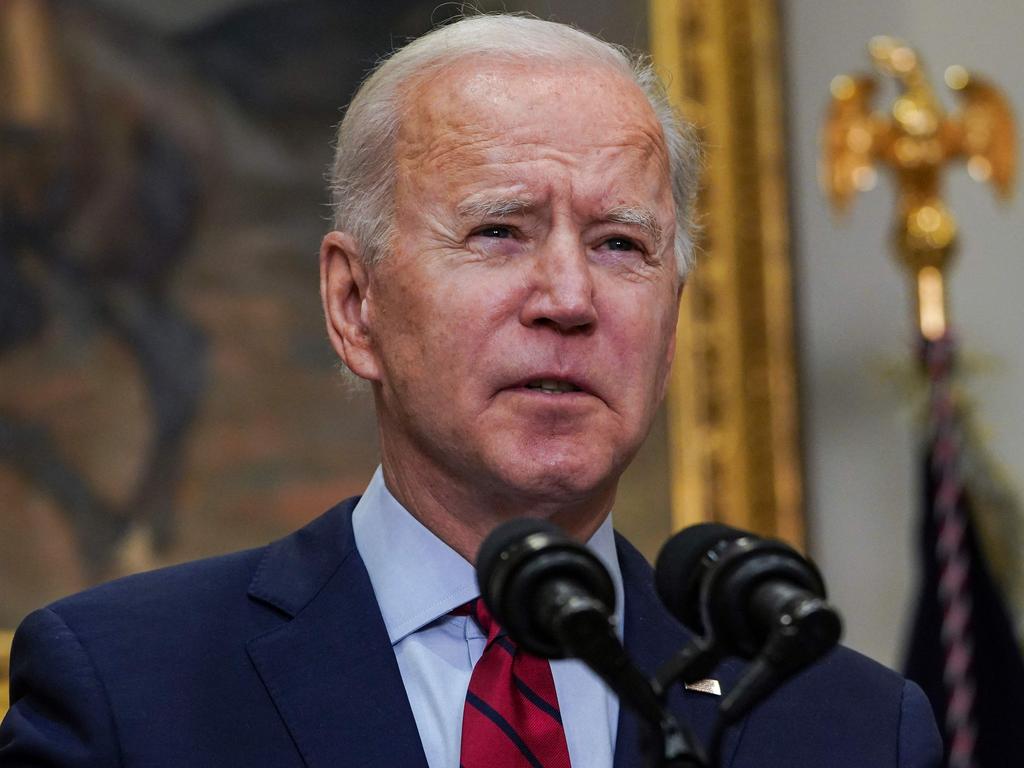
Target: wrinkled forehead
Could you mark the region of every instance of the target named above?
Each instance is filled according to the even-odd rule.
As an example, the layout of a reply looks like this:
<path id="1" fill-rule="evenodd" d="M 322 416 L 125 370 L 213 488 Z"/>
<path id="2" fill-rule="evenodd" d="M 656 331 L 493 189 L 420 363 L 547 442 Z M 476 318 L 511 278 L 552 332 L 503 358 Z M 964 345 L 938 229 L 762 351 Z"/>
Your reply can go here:
<path id="1" fill-rule="evenodd" d="M 630 146 L 661 161 L 668 172 L 668 156 L 660 124 L 645 94 L 627 74 L 609 64 L 579 60 L 551 61 L 472 56 L 447 64 L 442 68 L 407 83 L 396 150 L 399 165 L 419 164 L 432 158 L 443 162 L 445 154 L 477 149 L 484 150 L 491 144 L 516 142 L 522 145 L 564 146 L 571 149 L 575 144 L 592 146 L 611 145 Z"/>

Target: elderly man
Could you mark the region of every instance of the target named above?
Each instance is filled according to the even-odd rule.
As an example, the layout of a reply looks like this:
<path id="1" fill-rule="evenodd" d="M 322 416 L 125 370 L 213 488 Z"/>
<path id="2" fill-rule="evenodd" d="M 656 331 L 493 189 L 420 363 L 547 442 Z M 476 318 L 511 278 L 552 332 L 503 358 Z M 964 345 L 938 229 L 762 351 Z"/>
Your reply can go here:
<path id="1" fill-rule="evenodd" d="M 677 307 L 690 251 L 687 228 L 696 153 L 651 73 L 609 45 L 563 25 L 516 17 L 480 15 L 436 30 L 394 54 L 361 86 L 340 127 L 333 179 L 336 225 L 321 248 L 321 289 L 330 341 L 350 372 L 374 389 L 382 463 L 361 499 L 345 501 L 297 533 L 262 549 L 126 579 L 59 602 L 28 617 L 15 642 L 11 711 L 0 733 L 0 765 L 95 766 L 533 766 L 642 766 L 638 723 L 593 675 L 575 661 L 550 662 L 520 652 L 480 605 L 472 564 L 482 539 L 500 522 L 523 515 L 549 519 L 592 547 L 608 566 L 624 606 L 618 627 L 631 654 L 649 671 L 687 641 L 687 634 L 660 608 L 643 558 L 612 532 L 610 514 L 619 477 L 641 444 L 664 393 L 673 353 Z M 730 766 L 929 766 L 938 763 L 937 734 L 921 692 L 864 658 L 842 649 L 798 678 L 729 734 L 722 757 Z M 670 705 L 706 739 L 718 700 L 705 692 L 678 692 Z M 727 688 L 742 669 L 729 661 L 715 673 Z"/>

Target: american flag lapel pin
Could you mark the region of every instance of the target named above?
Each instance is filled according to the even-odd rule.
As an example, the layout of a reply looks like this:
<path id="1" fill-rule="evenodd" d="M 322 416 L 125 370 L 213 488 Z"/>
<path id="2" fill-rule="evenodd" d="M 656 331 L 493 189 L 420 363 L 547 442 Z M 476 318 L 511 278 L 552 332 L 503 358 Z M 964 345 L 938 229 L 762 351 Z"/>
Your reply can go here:
<path id="1" fill-rule="evenodd" d="M 709 678 L 697 680 L 691 683 L 686 683 L 684 687 L 688 690 L 717 696 L 721 696 L 721 687 L 718 680 Z"/>

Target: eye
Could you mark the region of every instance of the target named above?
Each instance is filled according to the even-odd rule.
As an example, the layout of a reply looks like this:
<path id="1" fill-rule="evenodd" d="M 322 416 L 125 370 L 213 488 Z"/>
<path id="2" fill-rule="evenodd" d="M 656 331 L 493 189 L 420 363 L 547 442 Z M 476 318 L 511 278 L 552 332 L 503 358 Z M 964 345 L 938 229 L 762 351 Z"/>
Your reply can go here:
<path id="1" fill-rule="evenodd" d="M 510 224 L 491 223 L 482 225 L 472 230 L 465 242 L 465 247 L 469 252 L 474 253 L 480 258 L 497 263 L 507 258 L 521 254 L 526 247 L 528 242 L 522 231 L 515 226 Z"/>
<path id="2" fill-rule="evenodd" d="M 487 238 L 504 239 L 512 237 L 513 232 L 511 228 L 507 226 L 497 225 L 486 226 L 474 232 L 474 235 Z"/>
<path id="3" fill-rule="evenodd" d="M 637 251 L 642 250 L 636 242 L 628 238 L 622 237 L 613 237 L 604 241 L 603 245 L 608 249 L 614 251 Z"/>

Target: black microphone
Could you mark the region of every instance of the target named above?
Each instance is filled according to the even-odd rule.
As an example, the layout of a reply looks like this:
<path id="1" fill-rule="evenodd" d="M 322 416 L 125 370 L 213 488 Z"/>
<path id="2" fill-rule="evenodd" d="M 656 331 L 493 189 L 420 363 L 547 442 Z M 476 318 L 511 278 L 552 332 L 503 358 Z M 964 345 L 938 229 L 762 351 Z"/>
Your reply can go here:
<path id="1" fill-rule="evenodd" d="M 657 559 L 656 580 L 659 594 L 670 611 L 698 634 L 710 634 L 726 652 L 751 660 L 762 654 L 770 638 L 784 629 L 794 638 L 785 648 L 793 656 L 784 661 L 802 666 L 810 663 L 837 644 L 841 631 L 841 621 L 835 609 L 827 603 L 825 585 L 817 568 L 787 544 L 778 540 L 766 539 L 720 524 L 706 523 L 685 528 L 666 543 Z"/>
<path id="2" fill-rule="evenodd" d="M 484 541 L 479 551 L 476 568 L 482 596 L 491 613 L 521 647 L 535 655 L 551 659 L 579 656 L 586 651 L 596 635 L 614 634 L 615 589 L 607 569 L 590 549 L 572 540 L 555 525 L 542 520 L 524 518 L 510 521 L 496 528 Z"/>
<path id="3" fill-rule="evenodd" d="M 552 659 L 579 658 L 621 698 L 662 734 L 656 759 L 659 766 L 704 766 L 704 760 L 691 735 L 663 708 L 649 681 L 630 660 L 615 631 L 615 588 L 606 567 L 590 549 L 568 537 L 560 528 L 544 520 L 516 519 L 498 526 L 484 541 L 477 556 L 476 570 L 483 600 L 496 620 L 519 646 L 535 655 Z"/>
<path id="4" fill-rule="evenodd" d="M 700 676 L 724 653 L 754 660 L 719 705 L 720 719 L 713 734 L 710 755 L 717 762 L 724 728 L 740 719 L 788 678 L 820 658 L 837 644 L 843 628 L 838 612 L 826 601 L 825 585 L 817 568 L 784 542 L 766 539 L 720 524 L 709 523 L 690 526 L 667 541 L 656 562 L 656 584 L 663 602 L 681 621 L 702 636 L 660 671 L 656 683 L 661 691 L 674 679 Z"/>

